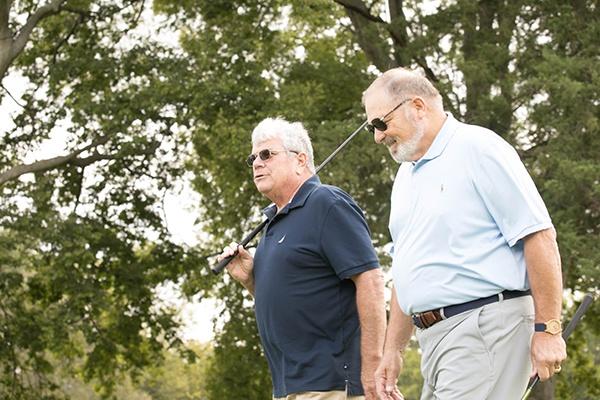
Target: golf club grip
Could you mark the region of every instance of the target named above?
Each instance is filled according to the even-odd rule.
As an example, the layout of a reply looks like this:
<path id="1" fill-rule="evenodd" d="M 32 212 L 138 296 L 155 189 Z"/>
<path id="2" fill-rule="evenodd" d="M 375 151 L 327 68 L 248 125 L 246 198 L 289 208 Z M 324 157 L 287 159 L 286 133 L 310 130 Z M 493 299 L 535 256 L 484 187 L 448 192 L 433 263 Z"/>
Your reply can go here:
<path id="1" fill-rule="evenodd" d="M 592 295 L 588 293 L 584 297 L 581 303 L 570 322 L 569 322 L 562 335 L 564 340 L 566 341 L 573 331 L 591 304 L 593 300 Z"/>
<path id="2" fill-rule="evenodd" d="M 268 223 L 268 219 L 266 219 L 260 224 L 238 244 L 245 247 L 264 227 Z M 222 271 L 229 263 L 238 253 L 237 249 L 233 255 L 225 258 L 219 262 L 211 269 L 214 274 L 218 274 L 222 272 Z"/>

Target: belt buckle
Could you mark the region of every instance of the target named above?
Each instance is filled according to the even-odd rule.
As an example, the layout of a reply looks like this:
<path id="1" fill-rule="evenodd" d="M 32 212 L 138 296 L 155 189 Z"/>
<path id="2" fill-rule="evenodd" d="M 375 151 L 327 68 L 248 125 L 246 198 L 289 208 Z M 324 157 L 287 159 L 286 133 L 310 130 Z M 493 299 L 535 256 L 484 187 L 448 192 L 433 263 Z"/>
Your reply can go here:
<path id="1" fill-rule="evenodd" d="M 412 316 L 413 322 L 418 328 L 423 329 L 427 329 L 446 318 L 443 313 L 443 309 L 436 310 L 432 310 L 420 313 L 414 314 Z"/>
<path id="2" fill-rule="evenodd" d="M 413 323 L 417 328 L 422 329 L 426 329 L 421 322 L 421 321 L 419 318 L 420 314 L 414 314 L 411 316 L 412 318 Z"/>

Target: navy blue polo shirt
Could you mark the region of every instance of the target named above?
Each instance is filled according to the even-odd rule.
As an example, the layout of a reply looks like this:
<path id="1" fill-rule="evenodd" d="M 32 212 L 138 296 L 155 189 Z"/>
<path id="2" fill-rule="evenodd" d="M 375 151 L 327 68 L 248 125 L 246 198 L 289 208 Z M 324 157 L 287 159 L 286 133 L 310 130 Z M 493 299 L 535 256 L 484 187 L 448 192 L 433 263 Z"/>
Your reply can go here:
<path id="1" fill-rule="evenodd" d="M 313 176 L 302 185 L 290 203 L 277 214 L 274 205 L 263 210 L 269 220 L 254 256 L 255 302 L 256 318 L 261 339 L 271 372 L 274 397 L 283 397 L 295 392 L 312 391 L 344 390 L 347 384 L 350 396 L 363 394 L 360 378 L 360 329 L 356 303 L 356 288 L 350 277 L 380 266 L 370 238 L 370 232 L 362 212 L 349 195 L 339 188 L 321 184 L 317 176 Z"/>

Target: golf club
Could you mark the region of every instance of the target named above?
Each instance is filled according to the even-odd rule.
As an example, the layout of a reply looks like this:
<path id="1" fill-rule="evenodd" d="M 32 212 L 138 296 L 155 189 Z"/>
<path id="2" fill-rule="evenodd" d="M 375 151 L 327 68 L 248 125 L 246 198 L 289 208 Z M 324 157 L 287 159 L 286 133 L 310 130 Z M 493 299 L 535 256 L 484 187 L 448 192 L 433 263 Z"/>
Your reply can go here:
<path id="1" fill-rule="evenodd" d="M 592 303 L 593 299 L 592 294 L 586 294 L 580 305 L 576 311 L 573 317 L 562 334 L 562 336 L 566 343 L 568 338 L 574 330 L 584 314 Z M 521 399 L 521 400 L 525 400 L 530 396 L 531 392 L 534 387 L 539 381 L 539 376 L 536 374 L 534 378 L 529 383 L 526 391 Z"/>

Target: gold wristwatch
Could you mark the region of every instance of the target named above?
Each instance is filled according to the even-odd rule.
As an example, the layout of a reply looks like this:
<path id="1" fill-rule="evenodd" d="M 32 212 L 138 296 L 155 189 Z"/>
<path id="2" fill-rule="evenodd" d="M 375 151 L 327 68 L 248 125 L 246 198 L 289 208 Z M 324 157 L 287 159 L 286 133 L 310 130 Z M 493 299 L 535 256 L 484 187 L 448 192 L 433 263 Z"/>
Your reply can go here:
<path id="1" fill-rule="evenodd" d="M 545 332 L 554 335 L 560 334 L 562 331 L 562 325 L 559 319 L 551 319 L 543 323 L 535 323 L 534 328 L 534 332 Z"/>

